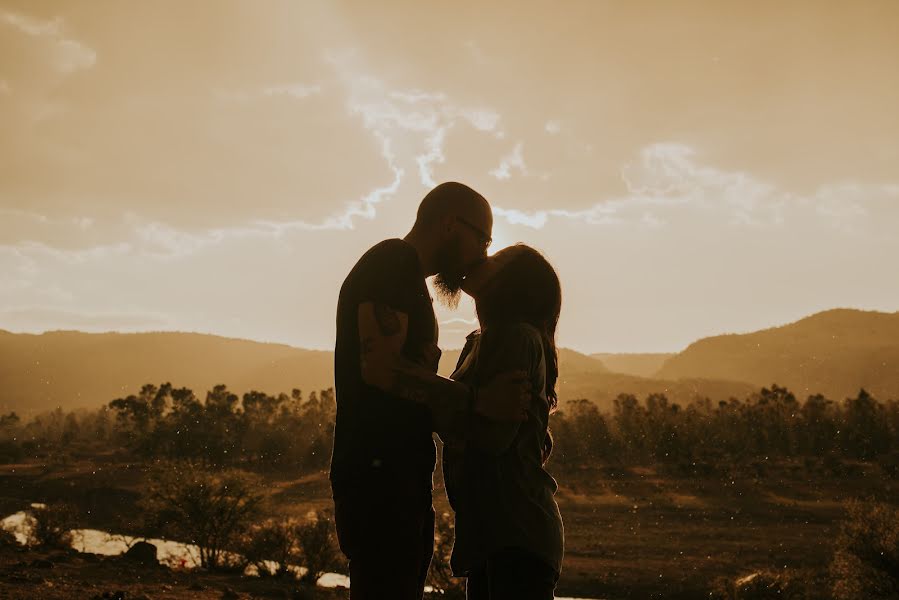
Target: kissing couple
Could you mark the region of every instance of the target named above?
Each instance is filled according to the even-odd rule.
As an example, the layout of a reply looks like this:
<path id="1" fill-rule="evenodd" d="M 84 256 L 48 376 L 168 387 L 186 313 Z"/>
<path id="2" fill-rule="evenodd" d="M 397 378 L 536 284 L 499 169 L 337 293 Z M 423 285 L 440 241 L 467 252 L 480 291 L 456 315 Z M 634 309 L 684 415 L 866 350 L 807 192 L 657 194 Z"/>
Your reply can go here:
<path id="1" fill-rule="evenodd" d="M 493 215 L 487 199 L 466 185 L 449 181 L 434 188 L 421 201 L 413 227 L 405 237 L 382 241 L 365 252 L 344 280 L 338 299 L 335 361 L 336 422 L 330 472 L 339 546 L 349 561 L 351 600 L 421 600 L 434 548 L 433 476 L 437 455 L 433 432 L 442 439 L 445 490 L 455 515 L 455 540 L 450 563 L 454 576 L 465 577 L 468 600 L 551 600 L 560 574 L 564 542 L 562 519 L 554 496 L 558 485 L 544 468 L 553 446 L 547 422 L 557 403 L 558 360 L 555 339 L 561 304 L 561 287 L 555 270 L 539 251 L 520 243 L 486 255 L 492 241 Z M 474 299 L 480 329 L 469 334 L 451 379 L 438 375 L 438 327 L 426 279 L 431 276 L 439 300 L 454 309 L 463 291 Z"/>

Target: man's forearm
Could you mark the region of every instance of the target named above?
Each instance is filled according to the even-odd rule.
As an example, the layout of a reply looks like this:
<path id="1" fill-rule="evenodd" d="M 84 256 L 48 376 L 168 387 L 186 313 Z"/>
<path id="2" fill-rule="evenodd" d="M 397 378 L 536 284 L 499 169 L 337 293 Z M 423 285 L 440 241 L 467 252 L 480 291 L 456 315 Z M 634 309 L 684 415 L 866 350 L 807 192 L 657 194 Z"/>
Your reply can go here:
<path id="1" fill-rule="evenodd" d="M 466 384 L 443 377 L 408 361 L 403 361 L 392 369 L 392 382 L 386 391 L 403 398 L 428 406 L 432 414 L 435 431 L 442 434 L 459 435 L 459 429 L 473 406 L 473 389 Z"/>

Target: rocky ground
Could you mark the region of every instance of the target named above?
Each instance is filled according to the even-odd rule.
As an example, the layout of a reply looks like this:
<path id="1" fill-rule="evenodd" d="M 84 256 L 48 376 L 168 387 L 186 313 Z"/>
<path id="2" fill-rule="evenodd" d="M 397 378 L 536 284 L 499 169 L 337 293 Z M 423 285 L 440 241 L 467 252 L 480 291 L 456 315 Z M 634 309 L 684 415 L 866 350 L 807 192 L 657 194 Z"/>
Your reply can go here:
<path id="1" fill-rule="evenodd" d="M 174 570 L 151 562 L 130 559 L 124 556 L 108 557 L 67 550 L 32 549 L 19 546 L 0 546 L 0 600 L 236 600 L 240 599 L 317 600 L 335 600 L 348 598 L 347 590 L 304 587 L 295 582 L 269 578 L 246 577 L 235 574 L 216 574 L 193 571 Z"/>

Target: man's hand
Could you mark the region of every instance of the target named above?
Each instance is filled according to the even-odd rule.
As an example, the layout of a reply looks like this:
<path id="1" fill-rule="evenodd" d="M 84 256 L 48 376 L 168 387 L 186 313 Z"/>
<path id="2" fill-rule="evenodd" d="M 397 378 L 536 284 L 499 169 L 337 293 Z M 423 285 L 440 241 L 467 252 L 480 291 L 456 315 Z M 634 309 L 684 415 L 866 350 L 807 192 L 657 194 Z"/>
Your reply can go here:
<path id="1" fill-rule="evenodd" d="M 526 371 L 508 371 L 498 375 L 485 386 L 478 389 L 474 412 L 486 418 L 498 421 L 508 421 L 519 422 L 527 420 L 527 408 L 530 404 L 532 392 Z"/>

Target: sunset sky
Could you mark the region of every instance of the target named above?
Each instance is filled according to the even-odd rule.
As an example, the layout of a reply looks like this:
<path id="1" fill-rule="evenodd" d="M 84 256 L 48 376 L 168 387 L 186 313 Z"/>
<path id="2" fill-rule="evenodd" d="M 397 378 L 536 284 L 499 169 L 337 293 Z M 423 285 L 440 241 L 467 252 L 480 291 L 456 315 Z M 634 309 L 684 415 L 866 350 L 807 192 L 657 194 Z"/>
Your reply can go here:
<path id="1" fill-rule="evenodd" d="M 494 249 L 519 240 L 544 250 L 562 277 L 564 303 L 559 342 L 584 352 L 677 351 L 704 335 L 761 329 L 836 306 L 899 311 L 899 2 L 470 2 L 52 2 L 0 0 L 0 328 L 9 330 L 196 331 L 318 348 L 333 348 L 335 304 L 340 284 L 354 262 L 372 243 L 407 233 L 422 195 L 439 181 L 461 180 L 483 193 L 495 208 Z M 439 307 L 442 347 L 458 347 L 475 320 L 468 301 L 455 312 Z"/>

